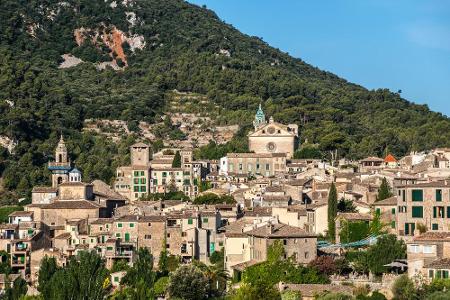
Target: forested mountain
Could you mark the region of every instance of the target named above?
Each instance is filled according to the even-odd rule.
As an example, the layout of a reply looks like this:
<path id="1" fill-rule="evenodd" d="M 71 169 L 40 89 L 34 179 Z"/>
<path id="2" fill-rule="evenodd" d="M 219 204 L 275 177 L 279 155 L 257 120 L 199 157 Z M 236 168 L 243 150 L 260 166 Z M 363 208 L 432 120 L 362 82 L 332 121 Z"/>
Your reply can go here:
<path id="1" fill-rule="evenodd" d="M 245 35 L 220 20 L 212 11 L 178 0 L 1 0 L 0 6 L 0 136 L 18 142 L 12 155 L 5 149 L 0 150 L 0 170 L 6 190 L 18 190 L 16 196 L 26 195 L 32 185 L 46 183 L 48 174 L 45 167 L 61 132 L 67 137 L 74 160 L 82 170 L 86 179 L 100 178 L 109 181 L 114 176 L 113 167 L 127 159 L 125 154 L 128 145 L 134 141 L 132 136 L 116 144 L 104 138 L 80 132 L 85 118 L 119 119 L 135 125 L 139 121 L 153 122 L 165 112 L 168 91 L 193 92 L 206 95 L 210 100 L 224 109 L 223 119 L 230 124 L 248 125 L 259 103 L 263 103 L 266 113 L 281 122 L 299 124 L 302 139 L 318 145 L 322 153 L 337 149 L 340 155 L 355 158 L 371 155 L 381 155 L 388 150 L 399 156 L 411 150 L 420 150 L 440 146 L 450 146 L 450 120 L 438 113 L 431 112 L 426 106 L 413 104 L 401 98 L 399 94 L 384 90 L 370 91 L 308 64 L 271 47 L 258 38 Z"/>

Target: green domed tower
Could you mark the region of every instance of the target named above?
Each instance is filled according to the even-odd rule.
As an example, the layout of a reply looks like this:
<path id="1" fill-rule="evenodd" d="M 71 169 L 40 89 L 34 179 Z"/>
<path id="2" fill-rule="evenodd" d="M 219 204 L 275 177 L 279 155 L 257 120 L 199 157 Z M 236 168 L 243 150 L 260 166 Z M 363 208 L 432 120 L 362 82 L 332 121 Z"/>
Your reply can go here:
<path id="1" fill-rule="evenodd" d="M 261 126 L 266 124 L 266 122 L 265 115 L 262 109 L 261 104 L 260 104 L 258 109 L 255 115 L 255 119 L 253 122 L 253 124 L 255 128 L 255 130 Z"/>

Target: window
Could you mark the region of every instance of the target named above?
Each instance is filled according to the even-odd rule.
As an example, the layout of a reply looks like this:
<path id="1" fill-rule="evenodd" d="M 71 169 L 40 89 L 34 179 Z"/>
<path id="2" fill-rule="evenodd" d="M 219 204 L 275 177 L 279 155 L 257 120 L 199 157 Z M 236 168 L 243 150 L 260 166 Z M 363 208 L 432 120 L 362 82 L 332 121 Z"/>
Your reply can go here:
<path id="1" fill-rule="evenodd" d="M 148 223 L 149 228 L 152 224 L 150 223 Z"/>
<path id="2" fill-rule="evenodd" d="M 139 171 L 134 171 L 134 175 L 135 177 L 139 176 Z"/>
<path id="3" fill-rule="evenodd" d="M 151 239 L 151 235 L 146 235 L 145 234 L 144 239 Z"/>
<path id="4" fill-rule="evenodd" d="M 134 192 L 139 192 L 139 186 L 134 186 Z"/>
<path id="5" fill-rule="evenodd" d="M 412 218 L 423 218 L 423 207 L 421 206 L 413 206 L 412 209 Z"/>
<path id="6" fill-rule="evenodd" d="M 287 240 L 285 238 L 283 241 L 283 245 L 287 245 Z"/>
<path id="7" fill-rule="evenodd" d="M 450 218 L 450 206 L 448 207 L 447 208 L 447 218 Z"/>
<path id="8" fill-rule="evenodd" d="M 381 209 L 380 208 L 376 208 L 376 214 L 380 215 L 381 213 Z"/>
<path id="9" fill-rule="evenodd" d="M 113 247 L 112 246 L 108 246 L 107 249 L 108 251 L 112 251 L 113 249 Z"/>
<path id="10" fill-rule="evenodd" d="M 270 165 L 268 164 L 266 164 L 265 168 L 266 166 L 266 170 L 270 170 Z"/>
<path id="11" fill-rule="evenodd" d="M 130 223 L 129 226 L 131 228 L 132 228 L 136 225 L 134 223 Z"/>
<path id="12" fill-rule="evenodd" d="M 438 224 L 437 223 L 433 223 L 432 226 L 432 230 L 438 230 Z"/>
<path id="13" fill-rule="evenodd" d="M 394 208 L 391 209 L 391 214 L 394 215 L 395 215 L 396 209 Z"/>
<path id="14" fill-rule="evenodd" d="M 118 223 L 117 226 L 118 228 L 122 228 L 123 226 L 123 224 L 122 223 Z"/>
<path id="15" fill-rule="evenodd" d="M 170 238 L 170 233 L 167 233 L 167 238 Z"/>
<path id="16" fill-rule="evenodd" d="M 436 201 L 442 201 L 442 191 L 441 189 L 437 189 L 436 192 Z"/>
<path id="17" fill-rule="evenodd" d="M 423 201 L 423 190 L 412 190 L 412 201 Z"/>
<path id="18" fill-rule="evenodd" d="M 434 270 L 429 270 L 429 275 L 428 273 L 429 278 L 433 278 L 434 276 Z"/>
<path id="19" fill-rule="evenodd" d="M 144 171 L 141 171 L 140 174 L 140 176 L 145 176 Z"/>
<path id="20" fill-rule="evenodd" d="M 412 253 L 419 253 L 420 251 L 420 245 L 412 244 L 413 245 L 409 245 L 409 252 Z"/>
<path id="21" fill-rule="evenodd" d="M 449 277 L 449 271 L 447 270 L 442 270 L 442 278 L 446 279 L 447 278 Z"/>
<path id="22" fill-rule="evenodd" d="M 146 184 L 146 178 L 141 178 L 141 182 L 139 183 L 143 184 Z"/>
<path id="23" fill-rule="evenodd" d="M 239 166 L 239 170 L 242 171 L 243 167 L 242 163 L 240 163 Z"/>
<path id="24" fill-rule="evenodd" d="M 306 260 L 307 259 L 309 258 L 309 252 L 305 252 L 304 256 Z"/>
<path id="25" fill-rule="evenodd" d="M 114 235 L 118 238 L 122 237 L 121 236 L 121 233 L 117 233 Z"/>
<path id="26" fill-rule="evenodd" d="M 115 276 L 114 278 L 114 282 L 119 282 L 119 277 Z"/>
<path id="27" fill-rule="evenodd" d="M 395 229 L 396 227 L 396 223 L 397 222 L 393 221 L 391 223 L 391 228 Z"/>
<path id="28" fill-rule="evenodd" d="M 191 225 L 193 224 L 193 219 L 192 218 L 188 218 L 188 224 Z"/>
<path id="29" fill-rule="evenodd" d="M 140 192 L 141 191 L 142 192 L 146 192 L 146 187 L 145 186 L 141 186 Z"/>
<path id="30" fill-rule="evenodd" d="M 203 223 L 208 223 L 208 218 L 203 218 Z"/>
<path id="31" fill-rule="evenodd" d="M 423 253 L 425 254 L 429 254 L 433 253 L 433 246 L 429 245 L 424 245 L 423 248 Z"/>
<path id="32" fill-rule="evenodd" d="M 442 218 L 446 217 L 444 215 L 444 207 L 442 206 L 437 206 L 433 207 L 433 218 Z"/>

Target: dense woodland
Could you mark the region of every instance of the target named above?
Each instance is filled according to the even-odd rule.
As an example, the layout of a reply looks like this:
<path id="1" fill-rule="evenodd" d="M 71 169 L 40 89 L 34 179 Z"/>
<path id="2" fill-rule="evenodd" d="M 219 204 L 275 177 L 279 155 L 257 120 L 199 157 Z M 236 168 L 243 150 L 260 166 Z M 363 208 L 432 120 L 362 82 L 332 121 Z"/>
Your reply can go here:
<path id="1" fill-rule="evenodd" d="M 441 114 L 432 112 L 424 105 L 413 104 L 401 98 L 400 94 L 383 89 L 372 91 L 346 81 L 328 72 L 322 71 L 269 46 L 259 38 L 246 36 L 222 21 L 212 11 L 178 0 L 115 1 L 116 7 L 110 5 L 112 1 L 2 0 L 0 6 L 0 134 L 19 142 L 13 154 L 0 148 L 0 171 L 2 175 L 3 199 L 27 196 L 32 185 L 49 183 L 45 164 L 51 157 L 60 133 L 66 135 L 74 163 L 83 171 L 85 180 L 97 178 L 110 182 L 114 175 L 114 166 L 127 161 L 127 147 L 135 137 L 125 137 L 118 145 L 103 137 L 81 132 L 85 118 L 119 119 L 127 121 L 131 128 L 135 128 L 138 121 L 155 122 L 167 109 L 167 92 L 175 90 L 202 94 L 223 110 L 218 121 L 229 124 L 239 124 L 248 129 L 252 116 L 259 103 L 263 103 L 266 114 L 281 122 L 299 124 L 302 140 L 318 146 L 313 155 L 325 156 L 332 150 L 337 150 L 341 157 L 359 158 L 369 155 L 380 155 L 389 151 L 400 157 L 409 151 L 450 145 L 450 120 Z M 115 26 L 129 35 L 136 34 L 145 36 L 145 49 L 132 52 L 127 44 L 123 45 L 129 66 L 120 71 L 96 69 L 94 63 L 111 60 L 106 45 L 85 42 L 80 48 L 75 42 L 74 30 L 81 27 L 109 31 Z M 244 133 L 228 145 L 218 147 L 212 144 L 199 151 L 198 156 L 214 158 L 229 151 L 245 150 Z M 68 53 L 77 56 L 86 62 L 68 69 L 58 69 L 62 54 Z M 138 22 L 134 27 L 127 21 L 126 12 L 136 12 Z"/>

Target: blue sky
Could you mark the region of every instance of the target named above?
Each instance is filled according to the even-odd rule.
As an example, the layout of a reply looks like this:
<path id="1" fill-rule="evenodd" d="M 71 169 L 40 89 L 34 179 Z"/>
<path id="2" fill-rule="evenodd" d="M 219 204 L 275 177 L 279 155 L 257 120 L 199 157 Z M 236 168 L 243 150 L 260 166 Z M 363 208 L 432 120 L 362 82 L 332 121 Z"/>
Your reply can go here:
<path id="1" fill-rule="evenodd" d="M 332 72 L 350 81 L 364 86 L 369 89 L 388 88 L 393 91 L 402 90 L 402 97 L 417 103 L 426 104 L 433 110 L 450 116 L 450 1 L 443 0 L 284 0 L 189 0 L 189 2 L 200 5 L 205 5 L 216 12 L 221 19 L 247 34 L 261 37 L 271 45 L 322 69 Z"/>

